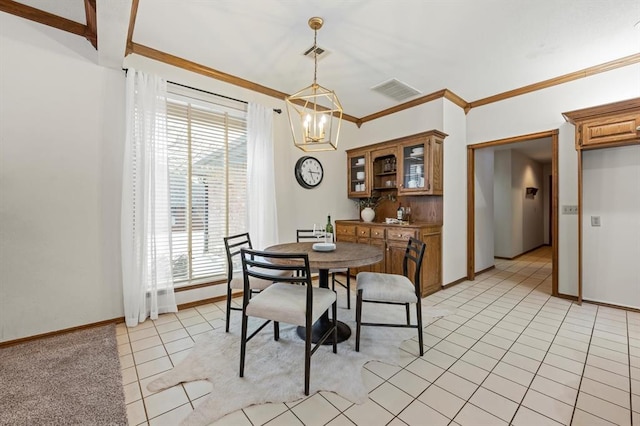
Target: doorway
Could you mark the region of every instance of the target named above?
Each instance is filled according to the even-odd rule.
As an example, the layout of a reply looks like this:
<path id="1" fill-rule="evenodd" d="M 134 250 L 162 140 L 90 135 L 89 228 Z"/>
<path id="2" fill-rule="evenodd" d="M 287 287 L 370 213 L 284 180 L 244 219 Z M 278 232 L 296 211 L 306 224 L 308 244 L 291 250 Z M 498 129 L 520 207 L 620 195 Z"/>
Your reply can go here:
<path id="1" fill-rule="evenodd" d="M 558 293 L 558 129 L 549 131 L 519 136 L 467 146 L 467 276 L 467 280 L 474 280 L 476 272 L 476 239 L 477 231 L 483 231 L 482 229 L 476 230 L 476 171 L 476 151 L 488 148 L 503 147 L 514 144 L 547 138 L 551 139 L 551 184 L 549 188 L 551 195 L 550 208 L 551 212 L 549 226 L 551 250 L 552 272 L 552 279 L 551 294 L 557 297 Z"/>

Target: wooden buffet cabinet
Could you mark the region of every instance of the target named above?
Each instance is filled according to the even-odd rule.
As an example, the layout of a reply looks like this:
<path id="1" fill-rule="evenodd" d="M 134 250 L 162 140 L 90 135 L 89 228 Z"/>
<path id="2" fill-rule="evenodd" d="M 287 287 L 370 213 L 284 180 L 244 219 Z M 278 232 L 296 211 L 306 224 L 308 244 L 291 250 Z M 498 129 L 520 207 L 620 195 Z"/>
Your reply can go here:
<path id="1" fill-rule="evenodd" d="M 355 242 L 377 246 L 382 248 L 384 255 L 383 260 L 376 264 L 365 267 L 352 269 L 350 274 L 355 275 L 359 272 L 366 271 L 398 274 L 402 274 L 403 260 L 409 237 L 414 237 L 426 243 L 426 249 L 421 272 L 421 297 L 425 296 L 440 290 L 442 285 L 441 248 L 442 244 L 441 231 L 441 226 L 437 225 L 415 223 L 408 225 L 396 225 L 376 223 L 370 223 L 353 220 L 338 220 L 335 229 L 337 241 Z"/>
<path id="2" fill-rule="evenodd" d="M 353 149 L 347 151 L 347 182 L 349 198 L 362 198 L 390 196 L 395 201 L 386 201 L 376 208 L 376 222 L 366 222 L 355 220 L 337 220 L 335 230 L 337 241 L 357 242 L 381 247 L 384 252 L 384 259 L 377 264 L 352 270 L 353 276 L 362 271 L 383 272 L 401 274 L 404 255 L 409 237 L 413 236 L 427 244 L 421 275 L 421 293 L 422 297 L 440 290 L 442 285 L 443 162 L 443 142 L 447 135 L 437 129 L 417 134 Z M 386 224 L 385 217 L 395 218 L 398 205 L 412 208 L 410 220 L 401 224 Z"/>

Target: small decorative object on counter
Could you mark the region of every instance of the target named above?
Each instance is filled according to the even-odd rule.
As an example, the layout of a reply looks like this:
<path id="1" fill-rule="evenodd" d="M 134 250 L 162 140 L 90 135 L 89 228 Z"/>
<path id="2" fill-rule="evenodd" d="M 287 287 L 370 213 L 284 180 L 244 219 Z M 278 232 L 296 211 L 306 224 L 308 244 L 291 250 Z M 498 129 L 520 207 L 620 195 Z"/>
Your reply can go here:
<path id="1" fill-rule="evenodd" d="M 403 211 L 403 217 L 402 222 L 405 224 L 409 224 L 409 223 L 411 219 L 411 207 L 409 206 L 405 206 L 407 207 L 402 207 Z"/>
<path id="2" fill-rule="evenodd" d="M 395 203 L 396 199 L 394 194 L 387 194 L 380 196 L 374 196 L 367 198 L 361 198 L 355 201 L 355 202 L 358 207 L 362 220 L 366 222 L 371 222 L 374 220 L 376 212 L 375 213 L 375 208 L 383 202 L 388 200 Z"/>
<path id="3" fill-rule="evenodd" d="M 361 210 L 360 216 L 364 222 L 372 222 L 375 217 L 375 210 L 372 209 L 374 208 L 369 207 L 365 207 L 365 208 Z"/>

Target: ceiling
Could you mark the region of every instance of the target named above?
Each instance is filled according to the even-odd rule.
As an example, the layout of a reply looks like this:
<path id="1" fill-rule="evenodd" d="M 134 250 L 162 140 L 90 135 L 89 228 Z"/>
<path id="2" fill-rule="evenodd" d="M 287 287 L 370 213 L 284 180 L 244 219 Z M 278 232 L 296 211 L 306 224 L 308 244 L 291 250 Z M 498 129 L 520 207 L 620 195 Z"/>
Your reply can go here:
<path id="1" fill-rule="evenodd" d="M 395 78 L 421 91 L 415 98 L 445 89 L 470 102 L 640 53 L 640 0 L 279 0 L 138 0 L 132 42 L 241 78 L 285 94 L 291 94 L 309 85 L 313 78 L 313 60 L 302 55 L 313 43 L 313 32 L 306 23 L 312 15 L 324 18 L 324 26 L 318 33 L 318 45 L 328 51 L 318 62 L 318 83 L 336 91 L 346 113 L 355 117 L 364 117 L 402 103 L 370 90 L 377 84 Z M 122 67 L 133 0 L 96 0 L 99 62 L 104 66 Z M 84 5 L 86 0 L 22 0 L 18 2 L 84 24 L 86 23 Z"/>

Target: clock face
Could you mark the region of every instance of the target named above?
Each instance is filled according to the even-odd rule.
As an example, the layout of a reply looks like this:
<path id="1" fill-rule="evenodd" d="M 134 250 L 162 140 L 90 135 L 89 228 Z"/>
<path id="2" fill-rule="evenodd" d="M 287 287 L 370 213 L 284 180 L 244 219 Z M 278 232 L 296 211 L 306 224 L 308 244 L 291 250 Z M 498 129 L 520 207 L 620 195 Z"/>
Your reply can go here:
<path id="1" fill-rule="evenodd" d="M 302 156 L 297 162 L 295 166 L 295 176 L 299 184 L 303 187 L 309 189 L 317 187 L 321 182 L 323 178 L 323 169 L 321 163 L 316 158 L 308 156 Z"/>

